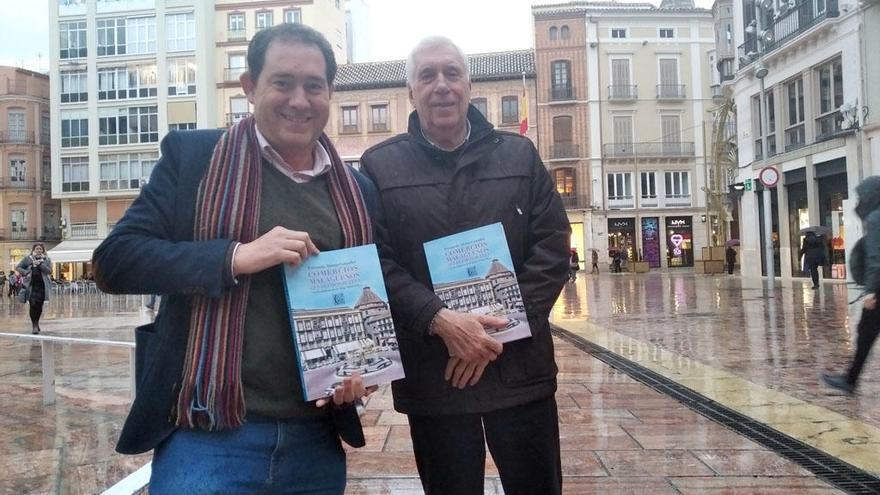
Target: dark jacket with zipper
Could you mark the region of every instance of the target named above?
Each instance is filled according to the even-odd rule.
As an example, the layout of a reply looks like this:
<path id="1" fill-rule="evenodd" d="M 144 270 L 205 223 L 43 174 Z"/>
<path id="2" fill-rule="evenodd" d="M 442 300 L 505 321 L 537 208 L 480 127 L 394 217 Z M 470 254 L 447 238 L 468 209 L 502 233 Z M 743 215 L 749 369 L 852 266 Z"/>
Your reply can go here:
<path id="1" fill-rule="evenodd" d="M 361 158 L 362 169 L 378 187 L 382 214 L 376 217 L 375 230 L 406 377 L 393 383 L 394 408 L 403 413 L 420 415 L 481 413 L 511 407 L 552 396 L 556 389 L 556 368 L 548 319 L 551 308 L 568 278 L 570 226 L 560 198 L 532 142 L 517 134 L 498 131 L 472 106 L 467 114 L 472 128 L 469 140 L 455 152 L 444 152 L 424 140 L 415 111 L 410 116 L 408 133 L 399 135 L 369 149 Z M 478 384 L 458 391 L 443 379 L 449 353 L 441 338 L 429 334 L 429 322 L 444 305 L 432 291 L 423 242 L 496 222 L 503 224 L 533 337 L 504 344 L 502 355 L 488 366 Z"/>
<path id="2" fill-rule="evenodd" d="M 136 454 L 152 450 L 176 429 L 171 409 L 177 402 L 188 341 L 192 298 L 195 293 L 217 298 L 234 286 L 231 270 L 233 239 L 194 241 L 195 212 L 197 191 L 222 131 L 206 130 L 202 131 L 170 132 L 161 142 L 161 156 L 147 184 L 111 233 L 94 252 L 95 279 L 102 290 L 109 293 L 162 294 L 163 300 L 155 322 L 136 329 L 136 379 L 137 393 L 115 448 L 121 453 Z M 364 445 L 362 428 L 354 406 L 330 410 L 331 415 L 340 437 L 352 446 L 359 447 Z M 370 213 L 376 209 L 376 190 L 364 175 L 354 172 Z"/>

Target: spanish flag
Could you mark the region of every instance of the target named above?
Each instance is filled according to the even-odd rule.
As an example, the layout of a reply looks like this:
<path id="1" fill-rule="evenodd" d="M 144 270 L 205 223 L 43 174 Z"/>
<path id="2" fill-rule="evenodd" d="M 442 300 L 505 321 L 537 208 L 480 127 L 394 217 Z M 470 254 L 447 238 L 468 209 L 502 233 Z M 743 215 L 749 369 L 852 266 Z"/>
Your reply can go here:
<path id="1" fill-rule="evenodd" d="M 529 125 L 528 119 L 529 115 L 529 102 L 526 89 L 525 72 L 522 72 L 523 84 L 522 94 L 520 99 L 519 110 L 520 115 L 519 116 L 520 121 L 519 126 L 519 134 L 524 135 L 527 133 Z"/>

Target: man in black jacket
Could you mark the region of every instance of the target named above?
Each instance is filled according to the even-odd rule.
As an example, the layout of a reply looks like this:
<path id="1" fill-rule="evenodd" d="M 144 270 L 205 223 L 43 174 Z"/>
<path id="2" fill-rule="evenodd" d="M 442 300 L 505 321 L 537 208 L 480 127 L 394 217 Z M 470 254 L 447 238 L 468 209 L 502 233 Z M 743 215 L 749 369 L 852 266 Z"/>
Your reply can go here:
<path id="1" fill-rule="evenodd" d="M 880 176 L 871 176 L 862 181 L 856 188 L 858 203 L 855 210 L 864 225 L 864 282 L 865 293 L 862 314 L 857 327 L 857 347 L 853 362 L 847 374 L 822 373 L 822 379 L 827 385 L 848 393 L 853 393 L 857 385 L 859 377 L 870 351 L 880 332 L 880 310 L 877 306 L 877 296 L 880 291 Z"/>
<path id="2" fill-rule="evenodd" d="M 377 185 L 384 217 L 375 221 L 376 235 L 407 378 L 393 383 L 395 409 L 408 415 L 418 469 L 426 494 L 466 495 L 483 493 L 486 440 L 508 495 L 561 493 L 558 417 L 555 403 L 556 371 L 548 315 L 568 277 L 570 228 L 562 203 L 532 142 L 518 134 L 496 131 L 478 110 L 470 105 L 470 78 L 465 56 L 456 45 L 446 38 L 428 38 L 415 47 L 407 62 L 408 89 L 415 111 L 410 116 L 408 132 L 371 148 L 361 157 L 362 169 Z M 485 328 L 500 327 L 508 322 L 502 319 L 450 311 L 433 292 L 423 248 L 423 242 L 496 222 L 503 224 L 533 337 L 501 344 L 487 335 Z"/>
<path id="3" fill-rule="evenodd" d="M 825 244 L 822 238 L 817 236 L 814 232 L 808 231 L 805 235 L 802 247 L 800 251 L 800 255 L 804 256 L 805 263 L 810 273 L 812 281 L 812 289 L 818 289 L 819 285 L 819 269 L 825 262 Z"/>

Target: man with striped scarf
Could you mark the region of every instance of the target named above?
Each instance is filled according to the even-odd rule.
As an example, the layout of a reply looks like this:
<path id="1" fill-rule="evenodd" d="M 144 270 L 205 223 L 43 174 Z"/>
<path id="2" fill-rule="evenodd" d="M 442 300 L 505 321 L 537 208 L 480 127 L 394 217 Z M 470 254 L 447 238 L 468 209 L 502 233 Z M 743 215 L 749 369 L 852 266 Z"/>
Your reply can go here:
<path id="1" fill-rule="evenodd" d="M 282 282 L 281 263 L 297 265 L 315 252 L 372 243 L 369 213 L 376 194 L 370 181 L 343 164 L 323 130 L 329 115 L 329 103 L 336 66 L 331 46 L 320 33 L 302 25 L 284 24 L 257 32 L 248 48 L 248 70 L 240 80 L 254 110 L 252 115 L 224 131 L 172 132 L 163 140 L 161 158 L 140 195 L 94 255 L 96 279 L 103 291 L 164 295 L 156 323 L 137 329 L 137 395 L 116 447 L 121 453 L 141 453 L 155 448 L 149 492 L 154 495 L 188 493 L 343 493 L 345 485 L 345 456 L 338 437 L 357 447 L 365 443 L 353 402 L 367 393 L 359 378 L 347 379 L 330 398 L 309 404 L 303 399 Z"/>

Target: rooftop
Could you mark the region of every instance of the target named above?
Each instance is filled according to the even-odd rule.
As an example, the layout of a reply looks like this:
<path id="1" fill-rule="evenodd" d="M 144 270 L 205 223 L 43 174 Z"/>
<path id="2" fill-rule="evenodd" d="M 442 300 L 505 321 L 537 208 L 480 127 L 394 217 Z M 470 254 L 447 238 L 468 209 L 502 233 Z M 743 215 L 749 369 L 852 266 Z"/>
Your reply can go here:
<path id="1" fill-rule="evenodd" d="M 633 3 L 627 3 L 612 1 L 601 1 L 597 2 L 585 1 L 574 1 L 562 3 L 537 5 L 532 5 L 532 12 L 537 17 L 546 17 L 563 14 L 594 13 L 598 12 L 621 13 L 668 13 L 672 12 L 693 13 L 711 13 L 711 9 L 695 8 L 691 0 L 681 0 L 673 1 L 665 0 L 659 8 L 653 4 L 645 2 Z"/>
<path id="2" fill-rule="evenodd" d="M 402 87 L 406 86 L 405 60 L 386 61 L 348 64 L 339 66 L 334 85 L 335 90 L 340 91 Z M 480 82 L 519 79 L 524 75 L 528 78 L 535 78 L 535 71 L 534 50 L 520 50 L 467 55 L 473 82 Z"/>

